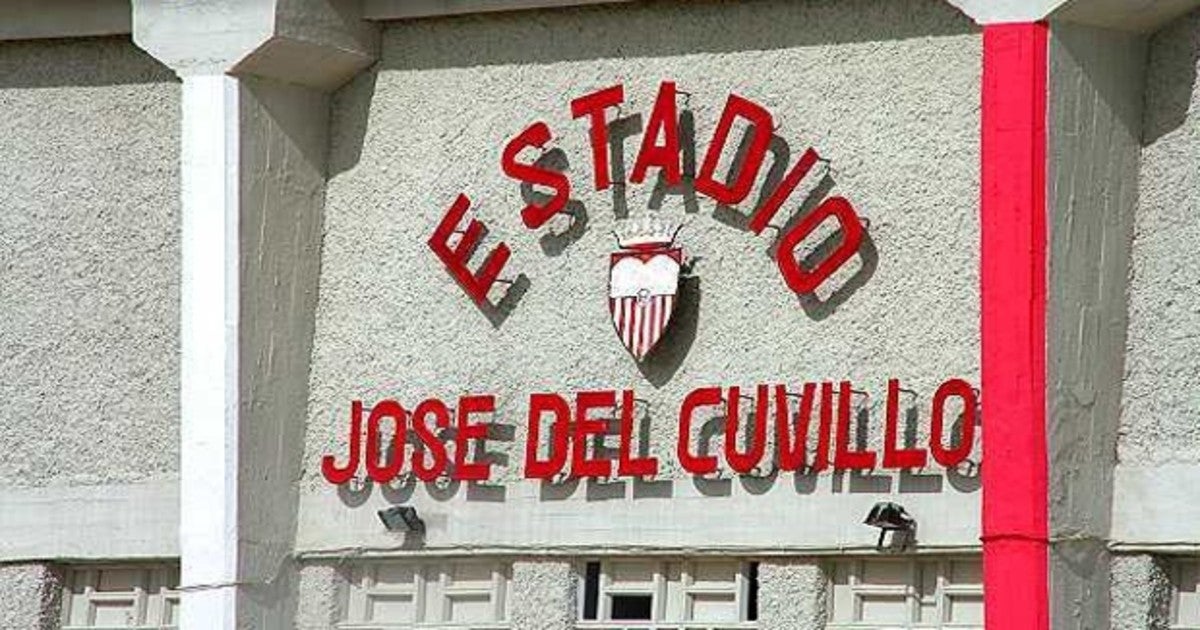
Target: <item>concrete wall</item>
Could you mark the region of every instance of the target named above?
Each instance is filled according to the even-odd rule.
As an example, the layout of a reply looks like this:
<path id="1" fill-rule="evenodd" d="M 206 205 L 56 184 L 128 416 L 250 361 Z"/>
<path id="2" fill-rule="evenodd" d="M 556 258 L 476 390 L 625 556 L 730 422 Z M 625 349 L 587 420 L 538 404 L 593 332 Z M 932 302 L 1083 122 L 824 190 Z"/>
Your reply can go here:
<path id="1" fill-rule="evenodd" d="M 1107 545 L 1111 517 L 1113 468 L 1115 464 L 1125 349 L 1127 281 L 1133 218 L 1137 200 L 1142 111 L 1141 89 L 1146 52 L 1144 37 L 1065 23 L 1054 23 L 1050 51 L 1049 199 L 1050 237 L 1048 329 L 1048 434 L 1049 444 L 1052 608 L 1053 628 L 1102 628 L 1108 620 L 1109 559 Z"/>
<path id="2" fill-rule="evenodd" d="M 0 43 L 0 207 L 0 441 L 6 453 L 0 460 L 0 504 L 18 506 L 0 517 L 0 559 L 90 556 L 97 552 L 127 555 L 171 555 L 176 547 L 175 481 L 178 468 L 179 87 L 172 74 L 123 37 Z"/>
<path id="3" fill-rule="evenodd" d="M 424 548 L 472 547 L 613 550 L 628 548 L 873 548 L 876 531 L 860 523 L 873 502 L 889 496 L 903 501 L 920 521 L 922 545 L 962 548 L 978 545 L 978 480 L 930 470 L 922 477 L 823 475 L 703 483 L 675 469 L 676 411 L 685 393 L 700 385 L 849 379 L 868 392 L 872 444 L 880 440 L 887 377 L 896 376 L 919 394 L 920 425 L 927 425 L 930 397 L 940 382 L 956 375 L 978 383 L 978 160 L 980 37 L 971 23 L 952 8 L 931 0 L 851 1 L 720 3 L 672 2 L 399 22 L 385 30 L 381 62 L 335 95 L 330 164 L 298 541 L 300 551 L 399 547 L 405 543 L 381 530 L 374 509 L 397 501 L 416 504 L 429 525 Z M 614 206 L 623 202 L 636 215 L 648 206 L 652 184 L 593 193 L 586 123 L 570 119 L 569 100 L 619 81 L 626 85 L 626 112 L 647 115 L 661 80 L 675 80 L 689 97 L 702 152 L 728 94 L 736 91 L 773 111 L 794 158 L 810 144 L 834 162 L 823 193 L 847 195 L 870 222 L 871 251 L 851 261 L 850 273 L 859 272 L 835 309 L 796 302 L 768 254 L 774 232 L 755 237 L 706 200 L 666 195 L 661 212 L 688 222 L 679 239 L 696 261 L 669 350 L 640 370 L 616 339 L 606 306 L 606 259 L 613 248 Z M 339 493 L 319 477 L 320 457 L 344 453 L 350 400 L 395 397 L 411 407 L 427 396 L 453 397 L 465 391 L 496 393 L 499 422 L 516 427 L 513 442 L 491 446 L 511 463 L 497 487 L 401 487 Z M 633 387 L 652 409 L 651 451 L 661 458 L 660 483 L 581 484 L 551 489 L 520 480 L 526 396 L 531 392 Z M 424 243 L 456 194 L 466 191 L 479 206 L 474 214 L 489 224 L 488 249 L 502 239 L 514 248 L 509 275 L 525 274 L 531 285 L 505 320 L 495 325 L 473 306 Z M 500 154 L 505 142 L 534 120 L 548 121 L 568 158 L 575 199 L 587 209 L 587 227 L 569 245 L 521 227 L 519 187 L 499 171 Z M 625 168 L 631 167 L 640 134 L 625 142 Z"/>
<path id="4" fill-rule="evenodd" d="M 1195 253 L 1200 227 L 1200 90 L 1197 74 L 1200 63 L 1200 12 L 1193 12 L 1158 32 L 1151 38 L 1138 205 L 1133 242 L 1125 387 L 1116 477 L 1113 536 L 1117 545 L 1196 547 L 1194 526 L 1200 511 L 1192 496 L 1200 477 L 1200 366 L 1200 262 Z"/>

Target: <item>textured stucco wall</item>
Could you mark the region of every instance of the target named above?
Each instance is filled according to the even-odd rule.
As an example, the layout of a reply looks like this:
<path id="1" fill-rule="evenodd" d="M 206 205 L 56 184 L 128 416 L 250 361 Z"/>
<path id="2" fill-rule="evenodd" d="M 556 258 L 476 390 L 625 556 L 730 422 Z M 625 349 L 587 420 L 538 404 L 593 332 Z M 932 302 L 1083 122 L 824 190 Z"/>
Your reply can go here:
<path id="1" fill-rule="evenodd" d="M 0 628 L 16 630 L 56 630 L 60 627 L 62 581 L 61 574 L 49 564 L 0 564 Z"/>
<path id="2" fill-rule="evenodd" d="M 0 43 L 0 226 L 0 440 L 6 452 L 0 460 L 0 486 L 87 485 L 125 483 L 173 477 L 178 468 L 179 87 L 172 74 L 124 38 Z"/>
<path id="3" fill-rule="evenodd" d="M 1114 508 L 1114 538 L 1121 543 L 1176 543 L 1194 540 L 1197 511 L 1191 494 L 1200 475 L 1200 324 L 1200 259 L 1194 254 L 1200 237 L 1200 85 L 1200 10 L 1179 19 L 1152 37 L 1147 75 L 1139 196 L 1132 253 L 1126 372 L 1116 477 L 1116 504 Z"/>
<path id="4" fill-rule="evenodd" d="M 332 564 L 304 564 L 299 570 L 298 585 L 298 604 L 294 626 L 298 630 L 328 630 L 341 620 L 347 585 L 347 576 Z"/>
<path id="5" fill-rule="evenodd" d="M 896 376 L 917 393 L 923 427 L 934 388 L 954 375 L 978 382 L 978 159 L 980 40 L 974 25 L 952 8 L 931 0 L 895 2 L 667 2 L 395 23 L 385 31 L 381 62 L 335 96 L 325 225 L 299 537 L 302 550 L 349 546 L 395 546 L 378 525 L 373 507 L 411 499 L 428 519 L 426 547 L 644 544 L 675 545 L 874 545 L 874 531 L 859 522 L 874 501 L 893 493 L 914 506 L 928 544 L 977 545 L 977 480 L 949 478 L 933 468 L 925 478 L 823 476 L 817 479 L 720 482 L 704 488 L 678 469 L 675 454 L 678 404 L 696 386 L 847 378 L 870 393 L 871 443 L 879 444 L 887 377 Z M 683 294 L 699 307 L 679 312 L 670 351 L 640 371 L 613 333 L 606 302 L 607 256 L 613 250 L 614 190 L 594 194 L 586 122 L 570 119 L 569 100 L 619 81 L 627 88 L 626 112 L 647 116 L 661 80 L 675 80 L 690 98 L 701 153 L 730 91 L 758 101 L 774 113 L 794 158 L 809 144 L 833 161 L 831 194 L 847 195 L 869 222 L 877 261 L 852 260 L 850 270 L 866 267 L 865 282 L 831 314 L 807 311 L 786 288 L 768 251 L 773 232 L 758 237 L 727 224 L 704 197 L 689 212 L 680 196 L 667 195 L 661 212 L 688 223 L 679 236 L 698 278 Z M 319 477 L 320 456 L 344 453 L 349 400 L 395 397 L 412 407 L 425 396 L 453 397 L 466 391 L 496 393 L 499 422 L 516 427 L 512 447 L 492 444 L 509 462 L 502 489 L 398 487 L 344 500 Z M 540 498 L 540 485 L 518 481 L 523 454 L 526 398 L 532 392 L 629 387 L 649 402 L 652 418 L 650 441 L 666 484 L 581 484 L 561 500 Z M 561 250 L 521 227 L 519 186 L 502 175 L 498 162 L 505 142 L 534 120 L 548 121 L 568 158 L 575 199 L 586 206 L 589 222 L 580 239 Z M 424 243 L 458 192 L 468 192 L 490 231 L 485 248 L 503 240 L 514 249 L 507 275 L 525 274 L 532 284 L 506 321 L 495 327 L 473 306 Z M 653 185 L 625 188 L 631 213 L 645 211 Z M 625 142 L 625 169 L 631 168 L 640 135 Z M 696 528 L 697 518 L 722 530 Z"/>
<path id="6" fill-rule="evenodd" d="M 1109 556 L 1107 546 L 1111 517 L 1113 468 L 1115 463 L 1124 361 L 1129 253 L 1137 196 L 1142 114 L 1142 87 L 1146 52 L 1144 37 L 1065 23 L 1054 23 L 1050 49 L 1050 85 L 1049 168 L 1050 238 L 1048 328 L 1048 431 L 1050 462 L 1049 500 L 1051 535 L 1052 624 L 1054 628 L 1104 628 L 1108 619 Z"/>
<path id="7" fill-rule="evenodd" d="M 512 627 L 527 630 L 569 630 L 573 628 L 577 613 L 578 600 L 576 591 L 578 580 L 572 562 L 557 560 L 530 560 L 516 560 L 512 567 L 512 588 L 510 614 Z"/>
<path id="8" fill-rule="evenodd" d="M 818 559 L 769 559 L 759 563 L 758 629 L 763 630 L 787 630 L 824 628 L 827 618 L 829 578 Z"/>
<path id="9" fill-rule="evenodd" d="M 1111 585 L 1112 597 L 1111 630 L 1164 630 L 1169 627 L 1172 589 L 1169 567 L 1163 558 L 1142 554 L 1136 555 L 1116 554 L 1112 557 Z"/>

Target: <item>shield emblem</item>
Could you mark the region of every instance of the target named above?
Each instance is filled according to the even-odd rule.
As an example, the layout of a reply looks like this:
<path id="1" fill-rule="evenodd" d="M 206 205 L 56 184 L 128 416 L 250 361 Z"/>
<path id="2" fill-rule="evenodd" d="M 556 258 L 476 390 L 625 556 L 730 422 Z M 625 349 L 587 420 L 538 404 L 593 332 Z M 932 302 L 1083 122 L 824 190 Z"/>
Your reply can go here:
<path id="1" fill-rule="evenodd" d="M 613 253 L 610 259 L 610 283 L 609 308 L 616 331 L 622 342 L 637 361 L 641 361 L 662 339 L 677 301 L 678 280 L 682 262 L 682 248 L 670 247 L 669 243 L 657 243 L 651 247 L 641 246 Z"/>

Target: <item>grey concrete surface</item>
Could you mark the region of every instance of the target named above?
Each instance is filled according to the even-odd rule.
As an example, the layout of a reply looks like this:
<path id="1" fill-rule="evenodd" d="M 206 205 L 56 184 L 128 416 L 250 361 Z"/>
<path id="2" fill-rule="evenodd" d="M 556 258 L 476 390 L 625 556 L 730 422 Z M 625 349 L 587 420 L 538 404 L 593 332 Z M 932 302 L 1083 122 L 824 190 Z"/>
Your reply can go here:
<path id="1" fill-rule="evenodd" d="M 0 205 L 0 386 L 0 442 L 6 450 L 0 461 L 0 486 L 93 485 L 170 480 L 178 471 L 179 183 L 179 87 L 169 71 L 121 37 L 0 43 Z"/>
<path id="2" fill-rule="evenodd" d="M 506 545 L 512 532 L 561 535 L 536 510 L 603 511 L 611 534 L 637 546 L 641 536 L 703 535 L 655 493 L 696 495 L 690 506 L 709 501 L 676 466 L 677 408 L 685 393 L 700 385 L 847 379 L 869 391 L 870 444 L 880 443 L 886 378 L 896 376 L 917 393 L 923 427 L 934 388 L 950 376 L 978 382 L 978 160 L 980 37 L 971 22 L 940 1 L 893 2 L 652 3 L 399 22 L 386 30 L 379 65 L 335 95 L 321 279 L 302 487 L 313 510 L 302 516 L 300 537 L 315 547 L 331 545 L 334 528 L 363 545 L 389 544 L 372 513 L 380 501 L 410 501 L 431 516 L 428 547 L 462 544 L 446 527 L 471 531 L 470 544 Z M 810 144 L 834 162 L 826 194 L 846 194 L 869 223 L 874 252 L 853 260 L 832 286 L 850 286 L 835 309 L 801 302 L 785 287 L 769 252 L 775 232 L 756 236 L 738 227 L 736 214 L 669 194 L 662 202 L 663 214 L 686 223 L 679 240 L 696 265 L 666 348 L 646 366 L 635 365 L 614 334 L 606 304 L 607 262 L 618 205 L 645 212 L 654 185 L 628 186 L 614 203 L 613 190 L 594 193 L 586 125 L 569 117 L 569 100 L 620 81 L 627 87 L 625 114 L 647 115 L 660 81 L 670 79 L 688 92 L 701 152 L 729 92 L 755 99 L 774 113 L 793 159 Z M 451 399 L 468 390 L 498 395 L 498 422 L 515 427 L 513 441 L 491 446 L 512 465 L 495 475 L 509 499 L 497 502 L 497 490 L 458 488 L 452 499 L 433 499 L 427 487 L 377 490 L 370 504 L 342 500 L 318 473 L 323 454 L 344 454 L 350 400 L 395 397 L 411 407 L 428 395 Z M 519 481 L 525 434 L 525 398 L 530 392 L 634 387 L 651 409 L 650 451 L 661 459 L 660 485 L 580 484 L 566 501 L 537 500 L 538 486 Z M 727 507 L 778 526 L 822 496 L 851 506 L 853 523 L 829 523 L 811 544 L 872 543 L 874 532 L 857 524 L 875 499 L 896 495 L 936 506 L 921 517 L 939 522 L 977 513 L 977 483 L 929 470 L 923 479 L 822 477 L 794 482 L 790 473 L 770 482 L 781 496 L 755 496 L 762 484 L 732 480 L 714 486 L 746 500 Z M 470 303 L 424 242 L 457 193 L 468 192 L 490 230 L 485 249 L 505 240 L 515 251 L 505 275 L 526 274 L 531 286 L 505 320 L 495 325 Z M 586 207 L 588 226 L 572 244 L 522 228 L 518 185 L 501 174 L 498 159 L 505 142 L 534 120 L 548 121 L 568 158 L 575 199 Z M 471 508 L 520 524 L 501 530 L 468 521 Z M 978 544 L 973 520 L 952 541 Z M 626 170 L 637 148 L 636 137 L 624 143 Z M 611 539 L 579 530 L 596 545 Z M 511 500 L 529 491 L 536 505 Z"/>
<path id="3" fill-rule="evenodd" d="M 299 570 L 298 595 L 298 605 L 295 622 L 296 630 L 328 630 L 342 619 L 347 582 L 347 576 L 333 564 L 310 563 L 302 566 Z"/>
<path id="4" fill-rule="evenodd" d="M 1141 36 L 1059 22 L 1052 24 L 1049 56 L 1049 200 L 1050 207 L 1047 407 L 1049 466 L 1050 563 L 1052 628 L 1105 628 L 1108 620 L 1109 555 L 1107 548 L 1112 510 L 1112 492 L 1123 378 L 1129 253 L 1137 194 L 1142 115 L 1142 88 L 1147 44 Z"/>

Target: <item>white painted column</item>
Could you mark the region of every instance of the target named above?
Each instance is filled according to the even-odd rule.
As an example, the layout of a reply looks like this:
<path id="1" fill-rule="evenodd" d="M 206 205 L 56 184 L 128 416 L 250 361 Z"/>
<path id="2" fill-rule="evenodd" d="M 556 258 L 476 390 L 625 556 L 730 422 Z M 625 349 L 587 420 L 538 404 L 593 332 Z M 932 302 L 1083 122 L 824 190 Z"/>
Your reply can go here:
<path id="1" fill-rule="evenodd" d="M 234 628 L 236 616 L 236 583 L 238 579 L 238 468 L 239 374 L 238 355 L 239 261 L 238 234 L 239 196 L 239 91 L 237 79 L 221 74 L 182 77 L 182 142 L 181 423 L 180 531 L 181 552 L 181 628 Z"/>

